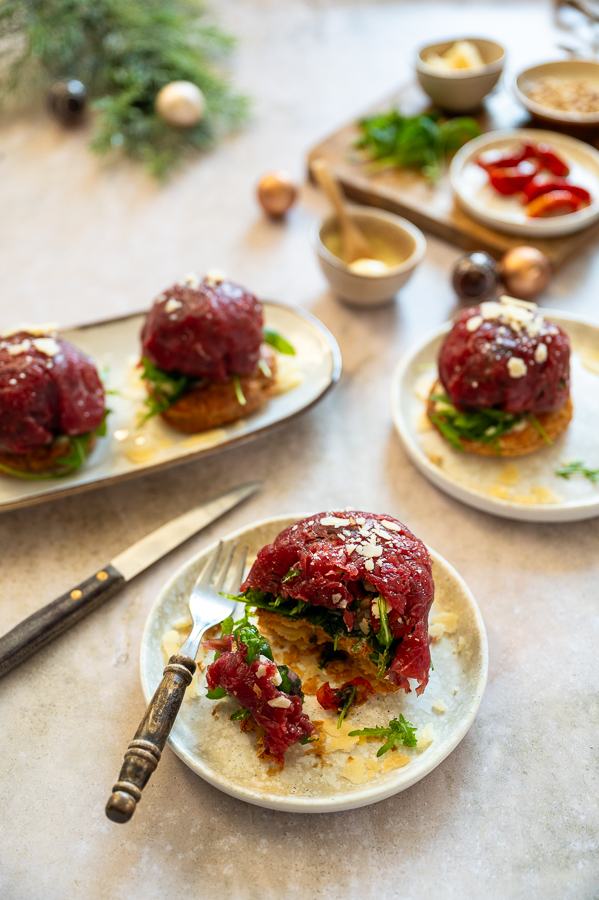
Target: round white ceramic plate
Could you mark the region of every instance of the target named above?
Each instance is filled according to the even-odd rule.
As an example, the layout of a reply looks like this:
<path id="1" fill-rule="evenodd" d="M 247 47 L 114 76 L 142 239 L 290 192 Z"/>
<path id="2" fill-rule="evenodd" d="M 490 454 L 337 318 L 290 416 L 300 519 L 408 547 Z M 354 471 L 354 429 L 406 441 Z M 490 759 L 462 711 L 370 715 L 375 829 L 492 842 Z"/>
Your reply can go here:
<path id="1" fill-rule="evenodd" d="M 549 131 L 518 129 L 511 129 L 486 133 L 464 145 L 455 156 L 450 167 L 450 181 L 459 201 L 469 214 L 490 227 L 504 232 L 531 237 L 545 237 L 565 235 L 582 230 L 599 218 L 599 152 L 589 145 L 572 137 Z M 550 143 L 570 167 L 569 179 L 574 183 L 587 189 L 593 199 L 589 206 L 574 213 L 554 217 L 533 219 L 526 215 L 524 206 L 514 197 L 501 195 L 490 185 L 486 171 L 475 163 L 482 152 L 498 149 L 506 153 L 516 149 L 524 141 Z"/>
<path id="2" fill-rule="evenodd" d="M 356 784 L 356 767 L 365 771 L 380 745 L 375 741 L 326 754 L 324 766 L 314 754 L 312 745 L 296 745 L 287 753 L 284 771 L 269 775 L 269 766 L 256 757 L 254 735 L 242 733 L 237 724 L 227 718 L 238 706 L 233 700 L 222 701 L 214 717 L 215 702 L 205 699 L 203 680 L 191 682 L 169 740 L 172 749 L 187 765 L 208 782 L 228 794 L 258 806 L 285 811 L 312 813 L 346 810 L 367 805 L 390 796 L 414 784 L 438 766 L 467 733 L 479 707 L 487 680 L 488 658 L 486 634 L 478 606 L 462 577 L 441 557 L 432 551 L 435 598 L 431 616 L 444 612 L 457 615 L 455 632 L 441 637 L 431 648 L 434 667 L 428 686 L 419 698 L 414 692 L 377 695 L 352 714 L 350 727 L 358 729 L 388 723 L 389 719 L 403 713 L 407 720 L 422 729 L 431 722 L 435 737 L 426 749 L 399 748 L 410 761 L 401 768 L 384 769 L 385 758 L 370 764 L 370 779 Z M 148 702 L 161 679 L 169 648 L 163 649 L 163 638 L 178 622 L 180 629 L 188 614 L 187 602 L 192 586 L 212 545 L 190 560 L 165 585 L 150 612 L 142 638 L 141 655 L 141 678 L 144 695 Z M 248 565 L 261 547 L 272 541 L 281 530 L 303 516 L 286 516 L 259 521 L 228 536 L 225 541 L 235 540 L 249 548 Z M 335 719 L 319 707 L 314 696 L 306 696 L 304 710 L 315 720 Z M 439 697 L 447 710 L 438 714 L 431 707 Z M 350 766 L 353 781 L 346 777 L 348 757 L 360 758 Z"/>
<path id="3" fill-rule="evenodd" d="M 599 445 L 597 423 L 599 419 L 599 326 L 553 310 L 543 310 L 543 315 L 563 328 L 569 335 L 572 349 L 571 366 L 571 394 L 574 406 L 573 418 L 566 432 L 553 445 L 526 456 L 511 458 L 484 457 L 455 451 L 430 423 L 425 413 L 426 399 L 437 376 L 437 357 L 441 344 L 452 323 L 446 323 L 402 360 L 393 375 L 392 406 L 395 425 L 408 455 L 420 471 L 434 484 L 453 497 L 481 510 L 507 518 L 539 522 L 575 521 L 599 515 L 599 486 L 578 475 L 566 480 L 554 474 L 564 463 L 579 460 L 592 468 L 599 468 Z"/>

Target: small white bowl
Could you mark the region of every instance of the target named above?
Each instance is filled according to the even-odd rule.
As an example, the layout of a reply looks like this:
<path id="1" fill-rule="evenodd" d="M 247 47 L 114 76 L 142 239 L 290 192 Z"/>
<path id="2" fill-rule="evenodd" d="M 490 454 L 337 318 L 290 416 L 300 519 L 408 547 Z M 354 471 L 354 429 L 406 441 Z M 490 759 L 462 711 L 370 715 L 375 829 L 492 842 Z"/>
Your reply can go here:
<path id="1" fill-rule="evenodd" d="M 595 90 L 599 90 L 599 63 L 591 60 L 563 60 L 534 66 L 523 71 L 519 74 L 514 85 L 514 90 L 517 100 L 533 115 L 537 118 L 555 124 L 562 124 L 584 127 L 597 127 L 599 123 L 599 111 L 586 113 L 556 109 L 541 104 L 531 99 L 528 94 L 541 79 L 550 77 L 563 82 L 574 81 L 587 81 Z"/>
<path id="2" fill-rule="evenodd" d="M 426 252 L 426 241 L 421 231 L 407 220 L 391 213 L 377 208 L 357 206 L 348 206 L 350 215 L 368 238 L 384 242 L 388 248 L 388 258 L 391 263 L 394 257 L 399 261 L 395 264 L 391 264 L 383 274 L 366 274 L 352 271 L 348 264 L 330 250 L 326 245 L 337 230 L 337 218 L 333 215 L 313 224 L 310 231 L 311 242 L 316 253 L 323 273 L 334 291 L 349 304 L 355 306 L 376 306 L 390 301 L 409 279 Z"/>
<path id="3" fill-rule="evenodd" d="M 418 81 L 435 105 L 452 112 L 469 112 L 478 108 L 500 79 L 505 61 L 505 50 L 500 44 L 486 39 L 466 37 L 428 45 L 420 49 L 415 60 L 415 68 Z M 426 57 L 431 51 L 441 55 L 459 40 L 464 40 L 476 45 L 485 65 L 466 69 L 442 70 L 426 62 Z"/>

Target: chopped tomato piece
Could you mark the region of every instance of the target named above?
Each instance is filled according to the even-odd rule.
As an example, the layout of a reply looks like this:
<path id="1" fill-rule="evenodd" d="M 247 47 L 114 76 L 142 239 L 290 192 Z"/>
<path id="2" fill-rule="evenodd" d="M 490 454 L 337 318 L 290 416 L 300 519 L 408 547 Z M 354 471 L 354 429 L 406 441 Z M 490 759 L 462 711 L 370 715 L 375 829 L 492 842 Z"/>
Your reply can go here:
<path id="1" fill-rule="evenodd" d="M 576 211 L 583 205 L 583 201 L 570 190 L 553 190 L 540 196 L 533 200 L 527 205 L 526 214 L 530 217 L 546 217 L 569 214 Z"/>
<path id="2" fill-rule="evenodd" d="M 329 682 L 325 682 L 319 689 L 317 693 L 317 700 L 323 709 L 328 710 L 341 710 L 350 699 L 352 690 L 355 688 L 355 694 L 351 701 L 352 705 L 362 705 L 371 696 L 376 693 L 366 678 L 358 677 L 353 680 L 345 683 L 338 689 L 332 689 Z"/>

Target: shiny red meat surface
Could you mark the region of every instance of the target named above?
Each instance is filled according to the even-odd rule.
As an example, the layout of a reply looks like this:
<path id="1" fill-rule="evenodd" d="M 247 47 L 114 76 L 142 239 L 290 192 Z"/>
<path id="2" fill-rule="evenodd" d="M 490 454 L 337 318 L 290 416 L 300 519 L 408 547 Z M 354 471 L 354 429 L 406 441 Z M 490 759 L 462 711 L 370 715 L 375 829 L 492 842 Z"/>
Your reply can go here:
<path id="1" fill-rule="evenodd" d="M 560 327 L 544 319 L 535 307 L 521 302 L 490 301 L 462 311 L 444 342 L 439 353 L 439 377 L 454 406 L 466 410 L 477 407 L 494 408 L 512 413 L 535 413 L 550 412 L 560 408 L 568 399 L 570 387 L 569 359 L 570 347 L 568 336 Z"/>
<path id="2" fill-rule="evenodd" d="M 253 371 L 258 362 L 263 334 L 263 318 L 261 304 L 254 295 L 240 286 L 226 280 L 218 283 L 206 278 L 196 287 L 193 282 L 171 287 L 156 300 L 147 317 L 141 333 L 142 352 L 153 364 L 166 371 L 223 381 L 232 375 L 244 375 Z"/>
<path id="3" fill-rule="evenodd" d="M 390 629 L 394 638 L 402 638 L 385 678 L 409 691 L 408 677 L 418 681 L 417 693 L 421 693 L 427 683 L 430 665 L 428 630 L 428 615 L 434 596 L 431 560 L 424 544 L 401 523 L 389 516 L 354 511 L 350 512 L 323 512 L 300 521 L 280 533 L 273 543 L 261 549 L 241 590 L 256 589 L 279 596 L 301 600 L 313 605 L 342 611 L 346 629 L 363 637 L 365 628 L 376 633 L 380 628 L 377 597 L 380 593 L 386 602 Z"/>
<path id="4" fill-rule="evenodd" d="M 300 697 L 282 693 L 272 681 L 280 678 L 277 665 L 262 655 L 248 666 L 246 660 L 247 646 L 240 640 L 238 649 L 233 635 L 226 635 L 219 639 L 202 643 L 205 649 L 216 649 L 221 655 L 207 669 L 206 677 L 209 689 L 220 687 L 252 713 L 255 722 L 264 729 L 264 746 L 268 754 L 283 766 L 285 752 L 295 743 L 302 739 L 316 734 L 316 729 L 302 710 L 302 701 Z"/>
<path id="5" fill-rule="evenodd" d="M 105 399 L 104 390 L 93 362 L 77 348 L 58 337 L 35 335 L 21 331 L 0 339 L 0 451 L 21 453 L 47 446 L 57 435 L 75 436 L 95 430 L 102 422 L 105 412 Z"/>

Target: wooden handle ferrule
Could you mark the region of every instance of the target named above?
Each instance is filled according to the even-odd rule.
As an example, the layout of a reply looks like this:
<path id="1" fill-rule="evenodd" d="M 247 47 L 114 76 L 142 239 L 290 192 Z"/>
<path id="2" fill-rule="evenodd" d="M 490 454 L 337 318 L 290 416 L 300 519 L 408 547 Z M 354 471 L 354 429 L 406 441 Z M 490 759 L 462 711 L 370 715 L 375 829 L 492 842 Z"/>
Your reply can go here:
<path id="1" fill-rule="evenodd" d="M 163 677 L 147 709 L 144 717 L 133 739 L 126 750 L 118 782 L 114 786 L 106 807 L 106 816 L 119 824 L 129 821 L 141 797 L 142 791 L 161 758 L 161 754 L 181 705 L 185 691 L 191 681 L 197 665 L 190 657 L 175 655 L 169 661 L 164 670 Z"/>

